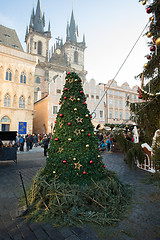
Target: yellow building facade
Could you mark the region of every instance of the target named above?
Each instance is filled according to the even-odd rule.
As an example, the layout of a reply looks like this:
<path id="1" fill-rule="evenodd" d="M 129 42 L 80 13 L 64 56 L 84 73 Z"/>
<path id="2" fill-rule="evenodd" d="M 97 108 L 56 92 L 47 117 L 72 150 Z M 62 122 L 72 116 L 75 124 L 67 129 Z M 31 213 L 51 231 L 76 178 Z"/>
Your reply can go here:
<path id="1" fill-rule="evenodd" d="M 15 48 L 10 47 L 0 44 L 0 131 L 16 131 L 20 134 L 32 133 L 33 129 L 33 118 L 34 112 L 33 108 L 34 100 L 34 81 L 35 67 L 37 63 L 37 59 L 36 57 Z"/>

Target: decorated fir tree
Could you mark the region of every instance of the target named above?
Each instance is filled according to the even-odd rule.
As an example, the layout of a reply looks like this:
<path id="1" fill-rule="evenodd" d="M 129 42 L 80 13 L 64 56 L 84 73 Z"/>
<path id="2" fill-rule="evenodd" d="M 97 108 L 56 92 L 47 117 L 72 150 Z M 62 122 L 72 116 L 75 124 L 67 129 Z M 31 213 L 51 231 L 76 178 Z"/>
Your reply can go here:
<path id="1" fill-rule="evenodd" d="M 142 83 L 138 90 L 139 94 L 139 98 L 143 100 L 139 103 L 134 103 L 130 104 L 131 109 L 136 115 L 135 121 L 136 121 L 144 136 L 140 139 L 144 142 L 146 142 L 151 145 L 153 136 L 156 130 L 160 128 L 160 0 L 153 0 L 152 2 L 145 0 L 140 0 L 142 4 L 146 6 L 146 13 L 150 15 L 149 21 L 149 25 L 146 34 L 147 39 L 148 37 L 148 45 L 151 51 L 146 56 L 147 63 L 144 65 L 144 69 L 142 73 L 137 77 L 141 79 Z"/>
<path id="2" fill-rule="evenodd" d="M 57 115 L 55 123 L 54 134 L 48 152 L 48 156 L 46 165 L 44 173 L 49 176 L 47 178 L 52 179 L 55 174 L 58 175 L 60 180 L 64 182 L 75 183 L 89 183 L 91 179 L 98 180 L 102 179 L 104 176 L 105 167 L 102 160 L 98 147 L 98 141 L 97 136 L 94 135 L 94 128 L 91 119 L 92 117 L 87 107 L 85 95 L 83 91 L 82 85 L 82 81 L 76 73 L 72 72 L 66 75 L 66 82 L 63 89 L 63 93 L 60 100 L 60 109 Z"/>
<path id="3" fill-rule="evenodd" d="M 119 180 L 115 173 L 105 169 L 98 147 L 98 143 L 97 136 L 94 135 L 94 128 L 91 121 L 91 115 L 87 108 L 85 96 L 82 86 L 82 81 L 76 73 L 72 72 L 66 75 L 66 81 L 60 101 L 60 109 L 57 115 L 54 131 L 50 146 L 48 150 L 48 155 L 45 168 L 40 170 L 36 175 L 28 195 L 29 203 L 29 216 L 37 221 L 50 221 L 56 226 L 63 226 L 75 224 L 82 224 L 88 222 L 100 224 L 110 224 L 118 220 L 129 199 L 130 192 L 126 188 Z"/>

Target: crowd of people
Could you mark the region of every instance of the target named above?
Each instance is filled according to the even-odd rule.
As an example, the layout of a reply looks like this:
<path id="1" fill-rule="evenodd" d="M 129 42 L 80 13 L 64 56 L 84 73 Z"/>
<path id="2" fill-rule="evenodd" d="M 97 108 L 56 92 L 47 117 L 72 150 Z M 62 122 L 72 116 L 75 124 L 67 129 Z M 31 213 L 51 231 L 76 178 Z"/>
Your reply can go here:
<path id="1" fill-rule="evenodd" d="M 49 145 L 50 141 L 50 135 L 42 134 L 34 134 L 20 135 L 21 134 L 17 135 L 15 140 L 7 141 L 2 141 L 0 138 L 0 148 L 7 147 L 16 147 L 17 151 L 24 152 L 26 150 L 27 152 L 31 150 L 32 150 L 33 147 L 42 146 L 44 149 L 44 156 L 47 156 L 47 149 Z"/>
<path id="2" fill-rule="evenodd" d="M 112 140 L 112 136 L 111 135 L 107 135 L 105 132 L 104 136 L 101 132 L 97 132 L 98 142 L 100 151 L 103 151 L 107 149 L 107 151 L 111 151 Z"/>

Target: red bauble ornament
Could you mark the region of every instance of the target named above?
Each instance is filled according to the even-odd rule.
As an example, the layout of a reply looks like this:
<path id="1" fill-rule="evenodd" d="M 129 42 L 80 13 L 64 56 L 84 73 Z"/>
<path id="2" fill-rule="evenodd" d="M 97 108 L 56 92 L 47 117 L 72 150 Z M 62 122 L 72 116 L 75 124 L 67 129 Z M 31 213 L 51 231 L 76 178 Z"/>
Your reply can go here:
<path id="1" fill-rule="evenodd" d="M 64 99 L 65 100 L 68 98 L 65 96 Z"/>
<path id="2" fill-rule="evenodd" d="M 61 102 L 59 102 L 59 105 L 61 105 Z"/>
<path id="3" fill-rule="evenodd" d="M 65 90 L 66 91 L 69 89 L 66 87 Z"/>
<path id="4" fill-rule="evenodd" d="M 63 114 L 60 114 L 60 117 L 63 117 Z"/>
<path id="5" fill-rule="evenodd" d="M 65 160 L 63 160 L 64 165 L 66 163 L 68 162 Z"/>
<path id="6" fill-rule="evenodd" d="M 151 59 L 151 56 L 149 55 L 147 55 L 147 59 Z"/>
<path id="7" fill-rule="evenodd" d="M 71 72 L 66 73 L 69 75 L 70 73 Z"/>
<path id="8" fill-rule="evenodd" d="M 87 102 L 83 102 L 84 106 L 86 103 Z"/>
<path id="9" fill-rule="evenodd" d="M 150 49 L 150 51 L 155 51 L 156 47 L 155 46 L 151 46 Z"/>
<path id="10" fill-rule="evenodd" d="M 71 124 L 71 122 L 68 122 L 69 127 Z"/>
<path id="11" fill-rule="evenodd" d="M 103 165 L 103 168 L 105 168 L 105 165 Z"/>
<path id="12" fill-rule="evenodd" d="M 80 93 L 82 94 L 83 92 L 81 89 Z"/>
<path id="13" fill-rule="evenodd" d="M 83 171 L 83 174 L 86 175 L 86 171 Z"/>
<path id="14" fill-rule="evenodd" d="M 57 123 L 56 119 L 55 122 L 56 123 Z"/>
<path id="15" fill-rule="evenodd" d="M 148 7 L 146 10 L 146 11 L 149 15 L 152 11 L 151 7 Z"/>
<path id="16" fill-rule="evenodd" d="M 93 162 L 91 159 L 89 163 L 92 164 Z"/>
<path id="17" fill-rule="evenodd" d="M 58 138 L 55 138 L 55 141 L 58 141 Z"/>
<path id="18" fill-rule="evenodd" d="M 92 115 L 90 115 L 90 118 L 92 118 Z"/>
<path id="19" fill-rule="evenodd" d="M 88 135 L 89 136 L 91 136 L 90 132 Z"/>
<path id="20" fill-rule="evenodd" d="M 101 151 L 101 148 L 99 148 L 99 151 Z"/>

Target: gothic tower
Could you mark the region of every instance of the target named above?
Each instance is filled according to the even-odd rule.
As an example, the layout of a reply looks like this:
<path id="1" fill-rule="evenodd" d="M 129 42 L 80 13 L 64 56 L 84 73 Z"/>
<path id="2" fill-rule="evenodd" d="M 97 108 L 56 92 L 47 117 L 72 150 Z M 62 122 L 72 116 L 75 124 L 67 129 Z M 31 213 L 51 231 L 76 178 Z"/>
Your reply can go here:
<path id="1" fill-rule="evenodd" d="M 70 22 L 67 23 L 66 36 L 66 41 L 63 45 L 63 40 L 58 37 L 57 39 L 56 37 L 56 43 L 54 46 L 54 51 L 52 47 L 51 56 L 49 62 L 53 64 L 52 66 L 56 64 L 58 64 L 61 71 L 76 71 L 83 81 L 84 83 L 86 80 L 86 76 L 87 72 L 84 69 L 84 51 L 86 48 L 85 37 L 83 34 L 83 40 L 82 42 L 78 42 L 78 26 L 76 25 L 73 10 L 72 11 Z M 57 75 L 61 75 L 59 74 L 57 73 Z"/>
<path id="2" fill-rule="evenodd" d="M 83 40 L 82 42 L 78 42 L 79 33 L 78 32 L 78 25 L 76 25 L 73 11 L 72 9 L 71 19 L 70 20 L 70 25 L 68 21 L 67 23 L 66 36 L 66 42 L 64 45 L 66 55 L 67 55 L 70 66 L 75 69 L 80 76 L 83 80 L 83 82 L 85 82 L 87 73 L 84 69 L 84 50 L 86 49 L 85 36 L 84 34 L 83 36 Z"/>
<path id="3" fill-rule="evenodd" d="M 31 14 L 29 27 L 29 29 L 27 25 L 25 40 L 27 47 L 27 52 L 33 54 L 33 55 L 37 55 L 40 62 L 43 62 L 48 60 L 49 42 L 50 38 L 51 40 L 50 22 L 49 21 L 48 30 L 49 31 L 45 31 L 44 29 L 45 25 L 45 18 L 44 13 L 42 17 L 42 14 L 41 9 L 40 0 L 38 0 L 37 4 L 36 13 L 34 13 L 34 7 Z"/>

